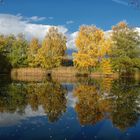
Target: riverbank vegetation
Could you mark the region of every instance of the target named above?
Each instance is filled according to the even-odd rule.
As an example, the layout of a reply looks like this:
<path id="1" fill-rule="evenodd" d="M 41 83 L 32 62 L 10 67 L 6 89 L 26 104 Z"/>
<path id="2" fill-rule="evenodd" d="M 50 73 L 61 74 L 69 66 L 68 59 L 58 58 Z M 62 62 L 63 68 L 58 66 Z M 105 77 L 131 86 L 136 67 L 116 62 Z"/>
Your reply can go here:
<path id="1" fill-rule="evenodd" d="M 76 45 L 78 49 L 78 52 L 74 54 L 74 63 L 77 68 L 81 70 L 83 69 L 89 71 L 99 71 L 105 74 L 110 74 L 114 72 L 118 72 L 119 74 L 123 74 L 123 73 L 127 74 L 134 73 L 135 71 L 140 69 L 140 38 L 139 34 L 136 30 L 135 28 L 130 27 L 124 22 L 120 22 L 120 23 L 113 27 L 109 37 L 106 36 L 104 32 L 100 29 L 99 29 L 94 26 L 81 26 L 80 30 L 76 39 Z"/>
<path id="2" fill-rule="evenodd" d="M 104 31 L 100 29 L 95 26 L 84 25 L 80 27 L 78 34 L 75 40 L 75 45 L 77 49 L 77 53 L 73 53 L 73 58 L 72 60 L 75 70 L 72 69 L 72 73 L 82 75 L 94 73 L 98 73 L 110 75 L 114 73 L 118 73 L 120 75 L 132 75 L 136 72 L 139 72 L 140 68 L 140 36 L 135 27 L 134 29 L 125 22 L 121 22 L 116 25 L 112 27 L 112 29 L 109 33 L 105 33 Z M 67 47 L 66 46 L 67 41 L 66 36 L 59 32 L 57 28 L 51 27 L 47 33 L 43 41 L 38 40 L 37 38 L 33 38 L 30 42 L 26 40 L 24 36 L 21 34 L 17 36 L 11 35 L 7 36 L 1 35 L 0 38 L 0 73 L 9 71 L 9 69 L 14 68 L 41 68 L 47 70 L 59 71 L 59 73 L 63 73 L 64 69 L 60 72 L 60 69 L 56 69 L 69 61 L 65 60 L 68 59 L 66 52 Z"/>

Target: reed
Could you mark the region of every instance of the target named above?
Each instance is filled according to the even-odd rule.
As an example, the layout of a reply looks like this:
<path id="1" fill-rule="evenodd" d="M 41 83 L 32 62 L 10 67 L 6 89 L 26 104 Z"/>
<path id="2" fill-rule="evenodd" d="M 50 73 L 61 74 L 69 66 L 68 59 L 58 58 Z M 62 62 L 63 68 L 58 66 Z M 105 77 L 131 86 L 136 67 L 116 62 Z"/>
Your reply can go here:
<path id="1" fill-rule="evenodd" d="M 12 80 L 23 81 L 41 81 L 45 79 L 47 74 L 48 74 L 48 71 L 44 70 L 46 69 L 36 68 L 20 68 L 16 69 L 12 69 L 11 74 L 11 78 Z"/>
<path id="2" fill-rule="evenodd" d="M 71 77 L 75 77 L 75 76 L 77 72 L 77 70 L 73 67 L 57 67 L 59 68 L 54 68 L 52 71 L 52 77 L 56 76 L 60 77 L 58 76 Z"/>

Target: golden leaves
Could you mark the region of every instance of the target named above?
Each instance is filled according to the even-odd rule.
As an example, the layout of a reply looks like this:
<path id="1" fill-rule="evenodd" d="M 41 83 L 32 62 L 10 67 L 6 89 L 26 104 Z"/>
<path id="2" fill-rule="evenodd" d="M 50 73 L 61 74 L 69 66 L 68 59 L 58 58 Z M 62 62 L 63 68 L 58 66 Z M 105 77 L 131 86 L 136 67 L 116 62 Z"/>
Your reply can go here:
<path id="1" fill-rule="evenodd" d="M 36 60 L 37 58 L 38 65 L 42 67 L 43 68 L 49 69 L 60 66 L 62 59 L 65 54 L 66 48 L 66 37 L 61 33 L 59 33 L 57 28 L 51 27 L 53 28 L 50 28 L 48 33 L 47 34 L 42 44 L 42 47 L 39 49 L 38 54 Z"/>
<path id="2" fill-rule="evenodd" d="M 110 53 L 112 44 L 112 42 L 109 38 L 107 39 L 106 39 L 103 31 L 94 26 L 81 26 L 77 37 L 75 42 L 78 49 L 78 53 L 73 54 L 74 58 L 74 64 L 77 68 L 82 69 L 87 69 L 87 70 L 92 67 L 96 67 L 96 66 L 101 60 L 103 58 Z"/>

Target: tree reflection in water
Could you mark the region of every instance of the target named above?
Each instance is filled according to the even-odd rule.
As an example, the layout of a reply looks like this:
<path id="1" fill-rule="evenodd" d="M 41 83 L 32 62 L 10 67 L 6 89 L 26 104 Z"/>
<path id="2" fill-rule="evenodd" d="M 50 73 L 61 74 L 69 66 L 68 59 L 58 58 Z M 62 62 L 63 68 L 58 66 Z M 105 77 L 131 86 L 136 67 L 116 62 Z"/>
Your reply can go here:
<path id="1" fill-rule="evenodd" d="M 110 116 L 114 125 L 119 128 L 123 130 L 124 130 L 127 128 L 134 126 L 137 122 L 139 118 L 140 114 L 140 87 L 138 83 L 135 83 L 135 81 L 131 79 L 119 79 L 121 80 L 114 81 L 112 85 L 111 96 L 112 97 L 111 100 L 112 104 L 111 105 L 112 111 L 110 112 Z"/>
<path id="2" fill-rule="evenodd" d="M 112 121 L 114 126 L 120 128 L 118 129 L 124 130 L 135 125 L 137 122 L 139 118 L 140 106 L 139 101 L 140 103 L 140 88 L 139 83 L 135 83 L 135 81 L 133 80 L 124 79 L 114 80 L 110 78 L 103 78 L 93 82 L 86 82 L 78 84 L 76 88 L 75 87 L 74 95 L 79 98 L 78 99 L 75 109 L 78 115 L 80 123 L 83 125 L 95 124 L 100 121 L 104 118 L 110 118 Z"/>
<path id="3" fill-rule="evenodd" d="M 96 82 L 98 81 L 95 81 L 89 80 L 89 82 L 83 82 L 79 83 L 75 89 L 74 94 L 74 96 L 78 97 L 78 101 L 76 105 L 75 109 L 78 114 L 79 120 L 82 125 L 96 124 L 97 122 L 102 120 L 105 116 L 106 112 L 109 112 L 110 110 L 110 101 L 108 99 L 104 98 L 105 96 L 105 95 L 102 90 L 105 89 L 103 90 L 107 91 L 111 88 L 107 86 L 112 86 L 111 85 L 111 84 L 109 85 L 108 82 L 105 82 L 106 79 Z M 107 83 L 108 85 L 103 85 Z"/>
<path id="4" fill-rule="evenodd" d="M 134 80 L 124 79 L 118 79 L 114 80 L 111 78 L 106 77 L 98 79 L 80 79 L 76 82 L 74 87 L 73 96 L 78 99 L 74 108 L 77 113 L 78 118 L 81 125 L 92 125 L 97 123 L 106 118 L 111 120 L 114 126 L 120 128 L 118 129 L 124 130 L 135 125 L 139 119 L 140 113 L 139 115 L 140 109 L 140 88 L 139 83 Z M 11 113 L 17 112 L 23 115 L 27 106 L 30 105 L 33 111 L 37 111 L 41 105 L 50 122 L 54 122 L 58 120 L 66 111 L 67 107 L 67 100 L 66 96 L 68 91 L 60 83 L 50 80 L 39 82 L 23 82 L 9 81 L 5 78 L 4 80 L 0 79 L 0 113 L 6 112 Z"/>
<path id="5" fill-rule="evenodd" d="M 38 84 L 32 83 L 33 84 L 28 84 L 27 88 L 28 98 L 28 102 L 31 106 L 34 111 L 36 111 L 37 110 L 39 105 L 42 105 L 44 110 L 48 117 L 49 121 L 53 122 L 58 120 L 61 115 L 66 111 L 66 103 L 67 103 L 65 95 L 66 94 L 66 90 L 58 83 L 51 81 L 46 81 L 46 82 Z"/>
<path id="6" fill-rule="evenodd" d="M 7 83 L 0 88 L 0 112 L 13 112 L 13 113 L 17 111 L 20 113 L 24 113 L 26 107 L 29 105 L 31 106 L 33 111 L 37 111 L 40 104 L 42 106 L 44 110 L 47 115 L 50 122 L 52 122 L 57 121 L 62 114 L 66 111 L 66 104 L 67 102 L 65 97 L 66 91 L 60 84 L 52 81 L 46 81 L 41 83 L 36 83 L 32 82 L 30 83 L 20 82 L 16 83 L 18 82 Z"/>

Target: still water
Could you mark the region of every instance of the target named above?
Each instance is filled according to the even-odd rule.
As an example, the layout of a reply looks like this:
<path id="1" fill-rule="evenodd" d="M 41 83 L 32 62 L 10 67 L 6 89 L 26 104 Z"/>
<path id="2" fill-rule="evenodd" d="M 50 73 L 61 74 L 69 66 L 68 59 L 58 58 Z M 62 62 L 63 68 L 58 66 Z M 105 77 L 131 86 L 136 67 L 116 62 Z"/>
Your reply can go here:
<path id="1" fill-rule="evenodd" d="M 64 79 L 63 78 L 55 80 L 50 79 L 40 80 L 35 79 L 27 80 L 12 80 L 4 76 L 0 76 L 0 140 L 140 140 L 140 82 L 132 79 L 116 79 L 114 80 L 110 78 L 90 79 L 84 78 L 78 78 L 74 80 Z"/>

